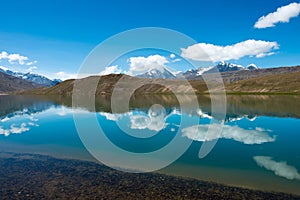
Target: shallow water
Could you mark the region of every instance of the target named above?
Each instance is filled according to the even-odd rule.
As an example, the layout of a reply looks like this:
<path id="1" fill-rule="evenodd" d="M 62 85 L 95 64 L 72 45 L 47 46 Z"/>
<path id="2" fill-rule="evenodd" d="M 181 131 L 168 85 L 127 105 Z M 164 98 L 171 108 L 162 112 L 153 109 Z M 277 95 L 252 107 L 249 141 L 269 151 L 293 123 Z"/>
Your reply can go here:
<path id="1" fill-rule="evenodd" d="M 199 106 L 197 110 L 191 107 L 180 108 L 177 100 L 172 96 L 143 96 L 131 98 L 130 109 L 113 114 L 110 108 L 110 97 L 104 96 L 97 98 L 95 110 L 90 108 L 80 107 L 72 109 L 71 99 L 60 97 L 0 96 L 0 151 L 15 152 L 25 152 L 51 155 L 64 158 L 73 158 L 87 160 L 95 160 L 89 151 L 99 157 L 103 158 L 104 163 L 114 167 L 130 170 L 142 170 L 154 165 L 165 165 L 173 159 L 177 161 L 158 171 L 162 173 L 189 177 L 264 190 L 282 191 L 300 194 L 300 153 L 299 149 L 300 135 L 300 96 L 227 96 L 227 113 L 221 133 L 209 136 L 205 135 L 206 130 L 211 122 L 216 129 L 220 125 L 215 123 L 216 119 L 211 116 L 210 99 L 206 96 L 198 96 Z M 131 155 L 127 157 L 119 154 L 119 150 L 113 149 L 97 137 L 98 132 L 90 122 L 95 118 L 102 129 L 104 134 L 113 144 L 126 152 L 131 152 Z M 198 155 L 202 144 L 210 140 L 218 142 L 206 157 L 200 159 Z M 178 140 L 170 151 L 166 151 L 166 154 L 149 156 L 148 152 L 155 152 L 167 146 L 171 146 L 174 139 Z M 74 122 L 74 115 L 80 121 L 81 125 Z M 128 157 L 135 155 L 140 155 L 132 160 Z M 185 96 L 184 101 L 189 102 L 189 96 Z M 80 129 L 83 124 L 84 130 Z M 78 134 L 78 129 L 82 131 Z M 88 152 L 84 145 L 88 147 Z M 181 156 L 176 160 L 176 156 Z"/>

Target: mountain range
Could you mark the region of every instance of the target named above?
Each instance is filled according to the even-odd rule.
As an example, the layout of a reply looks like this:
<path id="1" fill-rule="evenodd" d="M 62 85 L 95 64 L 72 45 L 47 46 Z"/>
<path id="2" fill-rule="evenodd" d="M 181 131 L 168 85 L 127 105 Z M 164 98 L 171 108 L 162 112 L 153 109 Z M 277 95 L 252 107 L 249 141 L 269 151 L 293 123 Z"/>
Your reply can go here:
<path id="1" fill-rule="evenodd" d="M 216 66 L 208 68 L 200 68 L 196 70 L 189 70 L 182 73 L 176 74 L 165 68 L 151 70 L 146 73 L 134 77 L 122 74 L 113 74 L 102 76 L 98 84 L 96 95 L 111 94 L 115 85 L 121 77 L 125 77 L 129 85 L 139 85 L 139 82 L 147 80 L 148 84 L 143 86 L 137 90 L 137 94 L 152 93 L 170 93 L 171 91 L 161 85 L 168 84 L 179 88 L 184 94 L 188 89 L 185 82 L 182 81 L 183 78 L 187 79 L 194 89 L 196 93 L 206 93 L 208 92 L 206 84 L 203 78 L 203 74 L 213 73 L 219 71 L 221 75 L 226 88 L 226 93 L 287 93 L 300 94 L 300 66 L 288 67 L 264 68 L 258 68 L 256 65 L 252 64 L 245 67 L 238 65 L 224 62 L 220 62 Z M 23 78 L 18 78 L 7 74 L 0 71 L 1 78 L 0 81 L 0 92 L 8 92 L 12 91 L 23 90 L 20 94 L 50 94 L 71 95 L 73 90 L 74 79 L 67 80 L 50 87 L 46 87 L 31 81 L 25 80 L 25 74 L 22 75 Z M 85 81 L 97 79 L 97 76 L 94 76 L 81 79 Z M 127 88 L 123 86 L 122 91 L 126 92 Z M 30 91 L 23 91 L 25 90 L 32 90 Z"/>
<path id="2" fill-rule="evenodd" d="M 215 66 L 204 68 L 200 67 L 197 69 L 190 69 L 184 72 L 175 73 L 166 68 L 156 69 L 152 69 L 145 73 L 136 76 L 136 77 L 143 78 L 154 78 L 173 79 L 177 78 L 181 79 L 185 78 L 190 80 L 199 78 L 200 77 L 204 74 L 214 73 L 218 72 L 223 73 L 223 72 L 240 71 L 249 71 L 256 70 L 260 69 L 255 64 L 251 64 L 245 67 L 241 65 L 231 63 L 222 61 Z"/>
<path id="3" fill-rule="evenodd" d="M 251 70 L 243 69 L 224 72 L 221 73 L 227 94 L 238 94 L 242 93 L 249 94 L 300 94 L 300 66 L 296 66 L 294 67 L 280 67 L 263 69 Z M 108 75 L 102 76 L 101 77 L 93 76 L 77 80 L 89 88 L 89 84 L 98 83 L 97 89 L 94 95 L 111 95 L 113 92 L 118 81 L 122 78 L 122 84 L 119 85 L 118 91 L 121 91 L 125 93 L 131 93 L 129 85 L 133 86 L 138 85 L 143 85 L 135 90 L 135 95 L 144 94 L 172 94 L 172 89 L 170 88 L 176 89 L 177 92 L 185 94 L 193 92 L 201 94 L 206 94 L 209 92 L 206 83 L 201 76 L 196 79 L 188 80 L 193 89 L 181 79 L 172 79 L 160 78 L 156 79 L 150 78 L 144 78 L 134 77 L 122 74 L 112 74 Z M 71 79 L 72 80 L 67 80 L 49 88 L 40 88 L 29 91 L 17 93 L 20 94 L 54 95 L 65 95 L 70 96 L 73 92 L 73 87 L 75 80 Z M 81 91 L 77 90 L 79 92 L 83 95 L 87 94 L 88 96 L 90 91 L 86 90 Z M 218 91 L 217 88 L 211 88 L 211 91 Z M 168 85 L 168 87 L 164 87 L 164 85 Z"/>
<path id="4" fill-rule="evenodd" d="M 7 74 L 2 72 L 0 72 L 0 94 L 9 92 L 16 91 L 28 90 L 36 88 L 41 87 L 41 86 L 35 83 L 18 78 Z"/>
<path id="5" fill-rule="evenodd" d="M 48 87 L 53 86 L 60 82 L 62 81 L 58 79 L 56 79 L 52 80 L 44 76 L 38 74 L 30 73 L 32 72 L 24 73 L 20 72 L 12 71 L 6 68 L 0 66 L 0 72 L 1 72 L 8 75 L 22 79 L 27 81 L 32 82 L 40 86 Z"/>
<path id="6" fill-rule="evenodd" d="M 160 68 L 162 69 L 152 69 L 147 72 L 143 74 L 138 75 L 135 77 L 142 78 L 157 78 L 168 79 L 172 79 L 177 78 L 175 74 L 172 73 L 172 72 L 165 68 Z"/>

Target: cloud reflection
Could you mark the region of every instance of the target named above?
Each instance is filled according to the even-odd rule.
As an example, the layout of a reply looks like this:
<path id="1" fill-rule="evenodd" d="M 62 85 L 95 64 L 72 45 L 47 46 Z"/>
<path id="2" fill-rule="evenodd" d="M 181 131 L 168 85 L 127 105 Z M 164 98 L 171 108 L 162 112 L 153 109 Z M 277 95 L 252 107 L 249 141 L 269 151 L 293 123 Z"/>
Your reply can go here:
<path id="1" fill-rule="evenodd" d="M 106 120 L 115 121 L 117 121 L 125 118 L 129 118 L 129 123 L 130 121 L 129 127 L 132 129 L 148 129 L 154 131 L 159 131 L 165 128 L 168 124 L 166 121 L 170 116 L 175 115 L 181 115 L 181 114 L 177 109 L 173 109 L 168 115 L 164 110 L 151 108 L 147 111 L 149 112 L 137 111 L 132 111 L 124 113 L 113 113 L 99 112 L 98 114 L 106 118 Z"/>
<path id="2" fill-rule="evenodd" d="M 5 129 L 2 128 L 4 127 L 0 127 L 0 135 L 9 136 L 11 134 L 20 134 L 24 132 L 29 131 L 30 129 L 27 125 L 26 123 L 23 123 L 19 126 L 15 125 L 17 124 L 13 124 L 9 127 L 11 128 Z"/>
<path id="3" fill-rule="evenodd" d="M 295 167 L 293 166 L 288 165 L 286 161 L 282 161 L 278 162 L 273 160 L 272 157 L 264 156 L 256 156 L 252 158 L 256 161 L 256 162 L 258 166 L 263 167 L 268 170 L 272 171 L 278 176 L 283 177 L 290 180 L 300 180 L 300 175 Z"/>
<path id="4" fill-rule="evenodd" d="M 5 116 L 1 119 L 1 124 L 6 124 L 10 122 L 10 121 L 14 121 L 16 119 L 22 117 L 22 119 L 26 120 L 26 119 L 30 121 L 28 122 L 23 122 L 20 124 L 13 123 L 10 125 L 8 125 L 8 128 L 4 128 L 3 126 L 0 126 L 0 135 L 8 136 L 12 134 L 21 134 L 30 130 L 30 127 L 37 126 L 35 127 L 40 126 L 36 123 L 38 120 L 33 113 L 29 113 L 31 112 L 27 109 L 22 109 L 24 110 L 13 112 L 15 113 L 11 113 Z"/>
<path id="5" fill-rule="evenodd" d="M 223 125 L 223 129 L 221 134 L 210 135 L 206 135 L 208 130 L 209 126 L 212 126 L 212 128 L 220 128 L 218 124 L 207 124 L 203 125 L 197 125 L 189 127 L 182 129 L 183 136 L 196 141 L 200 141 L 202 142 L 207 141 L 211 141 L 217 139 L 223 138 L 226 139 L 230 139 L 247 144 L 260 144 L 268 142 L 274 142 L 276 137 L 274 135 L 273 137 L 269 136 L 266 130 L 260 129 L 252 130 L 248 130 L 235 126 Z"/>

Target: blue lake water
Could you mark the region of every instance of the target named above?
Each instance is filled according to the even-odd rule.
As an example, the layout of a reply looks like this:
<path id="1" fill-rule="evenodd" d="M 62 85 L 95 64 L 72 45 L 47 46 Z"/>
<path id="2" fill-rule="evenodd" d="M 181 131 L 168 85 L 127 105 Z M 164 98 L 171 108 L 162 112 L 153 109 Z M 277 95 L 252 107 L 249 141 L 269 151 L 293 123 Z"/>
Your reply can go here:
<path id="1" fill-rule="evenodd" d="M 72 108 L 72 101 L 68 98 L 58 97 L 0 96 L 0 151 L 33 153 L 50 155 L 62 158 L 71 158 L 96 161 L 86 148 L 99 155 L 105 154 L 110 163 L 104 163 L 119 168 L 137 170 L 142 167 L 158 164 L 165 164 L 170 157 L 180 155 L 173 163 L 157 172 L 187 177 L 264 190 L 280 191 L 300 194 L 300 96 L 227 96 L 227 113 L 221 133 L 208 136 L 204 134 L 213 118 L 211 114 L 210 101 L 208 97 L 199 96 L 199 110 L 181 109 L 174 97 L 170 96 L 140 97 L 133 101 L 129 111 L 113 113 L 110 108 L 110 97 L 99 97 L 96 102 L 96 112 L 83 107 L 77 108 Z M 88 123 L 95 117 L 105 135 L 113 144 L 126 152 L 141 155 L 141 162 L 135 163 L 125 156 L 120 156 L 119 151 L 112 149 L 101 140 L 90 137 L 97 130 Z M 153 156 L 143 160 L 148 152 L 155 152 L 170 144 L 178 137 L 175 148 L 161 157 Z M 211 152 L 204 158 L 199 158 L 199 150 L 204 142 L 219 139 Z M 85 132 L 78 134 L 78 125 L 74 121 L 74 114 L 86 124 Z M 93 139 L 91 146 L 82 143 L 88 141 L 89 137 Z M 181 154 L 181 147 L 188 144 L 187 149 Z M 188 119 L 189 123 L 182 124 L 182 118 Z"/>

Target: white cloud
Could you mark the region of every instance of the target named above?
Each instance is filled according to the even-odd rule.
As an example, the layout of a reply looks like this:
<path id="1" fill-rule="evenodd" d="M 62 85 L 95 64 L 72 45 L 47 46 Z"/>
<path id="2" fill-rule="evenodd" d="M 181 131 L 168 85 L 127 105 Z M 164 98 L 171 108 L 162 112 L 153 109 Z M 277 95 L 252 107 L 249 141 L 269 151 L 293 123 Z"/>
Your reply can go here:
<path id="1" fill-rule="evenodd" d="M 118 65 L 113 65 L 115 66 L 110 66 L 105 68 L 105 70 L 103 70 L 103 71 L 98 74 L 100 75 L 104 75 L 115 74 L 119 74 L 121 73 L 121 69 L 118 68 Z"/>
<path id="2" fill-rule="evenodd" d="M 169 57 L 173 60 L 170 61 L 173 63 L 181 61 L 181 59 L 180 58 L 176 58 L 176 55 L 172 53 L 172 55 L 171 53 Z"/>
<path id="3" fill-rule="evenodd" d="M 22 133 L 31 130 L 27 127 L 26 123 L 22 123 L 19 127 L 14 124 L 11 125 L 10 128 L 6 129 L 2 129 L 4 128 L 0 127 L 0 135 L 10 136 L 8 135 L 13 134 L 20 134 Z"/>
<path id="4" fill-rule="evenodd" d="M 37 66 L 32 66 L 28 68 L 27 71 L 31 72 L 36 69 L 37 69 Z"/>
<path id="5" fill-rule="evenodd" d="M 291 18 L 296 17 L 299 15 L 300 11 L 300 3 L 297 3 L 295 2 L 288 5 L 280 7 L 276 11 L 265 16 L 260 17 L 253 27 L 261 29 L 263 28 L 274 27 L 276 23 L 280 23 L 278 22 L 284 23 L 288 23 Z"/>
<path id="6" fill-rule="evenodd" d="M 279 48 L 278 42 L 272 42 L 259 40 L 255 40 L 251 39 L 231 45 L 223 46 L 216 45 L 212 44 L 202 43 L 195 44 L 186 48 L 181 48 L 182 53 L 181 54 L 182 57 L 194 60 L 201 61 L 211 61 L 215 62 L 220 61 L 225 61 L 234 59 L 236 60 L 246 56 L 251 56 L 249 57 L 255 56 L 259 58 L 270 55 L 271 55 L 275 52 L 271 52 Z"/>
<path id="7" fill-rule="evenodd" d="M 177 59 L 172 60 L 172 63 L 178 62 L 182 60 L 179 58 L 175 58 Z"/>
<path id="8" fill-rule="evenodd" d="M 11 64 L 15 64 L 13 63 L 17 62 L 21 65 L 23 65 L 26 63 L 24 62 L 28 60 L 28 57 L 20 55 L 21 54 L 9 54 L 5 51 L 2 51 L 0 54 L 0 60 L 4 59 L 9 60 L 7 61 Z"/>
<path id="9" fill-rule="evenodd" d="M 295 167 L 293 166 L 288 165 L 287 162 L 283 161 L 279 162 L 272 160 L 272 158 L 267 156 L 255 156 L 253 158 L 259 166 L 266 168 L 266 169 L 274 172 L 275 174 L 275 175 L 283 177 L 290 180 L 300 180 L 300 175 Z"/>
<path id="10" fill-rule="evenodd" d="M 97 75 L 93 73 L 87 74 L 89 73 L 70 73 L 62 71 L 54 73 L 54 77 L 53 75 L 52 78 L 60 79 L 64 81 L 64 80 L 73 79 L 80 79 L 85 78 L 90 76 L 94 76 Z"/>
<path id="11" fill-rule="evenodd" d="M 177 56 L 176 55 L 172 53 L 171 55 L 170 53 L 170 58 L 173 59 Z"/>
<path id="12" fill-rule="evenodd" d="M 230 139 L 247 144 L 260 144 L 268 142 L 274 142 L 275 140 L 275 136 L 272 137 L 267 134 L 265 130 L 263 131 L 258 129 L 256 130 L 248 130 L 235 126 L 224 125 L 221 134 L 209 135 L 207 135 L 207 131 L 210 125 L 213 128 L 219 129 L 221 125 L 215 124 L 207 124 L 205 125 L 197 125 L 189 127 L 182 129 L 183 136 L 187 137 L 192 140 L 204 142 L 205 141 L 212 141 L 212 140 L 224 138 L 225 139 Z"/>
<path id="13" fill-rule="evenodd" d="M 56 73 L 55 72 L 55 77 L 62 80 L 73 79 L 77 78 L 78 74 L 69 73 L 61 71 Z"/>
<path id="14" fill-rule="evenodd" d="M 27 62 L 26 65 L 29 66 L 30 66 L 37 63 L 37 61 L 30 61 L 32 62 Z"/>
<path id="15" fill-rule="evenodd" d="M 255 56 L 258 58 L 261 58 L 266 56 L 270 56 L 275 54 L 275 52 L 270 52 L 266 53 L 261 53 Z"/>
<path id="16" fill-rule="evenodd" d="M 137 57 L 133 57 L 129 58 L 129 62 L 130 68 L 127 74 L 132 75 L 134 75 L 146 72 L 152 69 L 156 69 L 161 70 L 166 67 L 165 64 L 169 63 L 169 62 L 166 57 L 159 55 L 155 54 L 157 55 L 151 55 L 147 57 L 143 57 L 141 56 Z"/>

